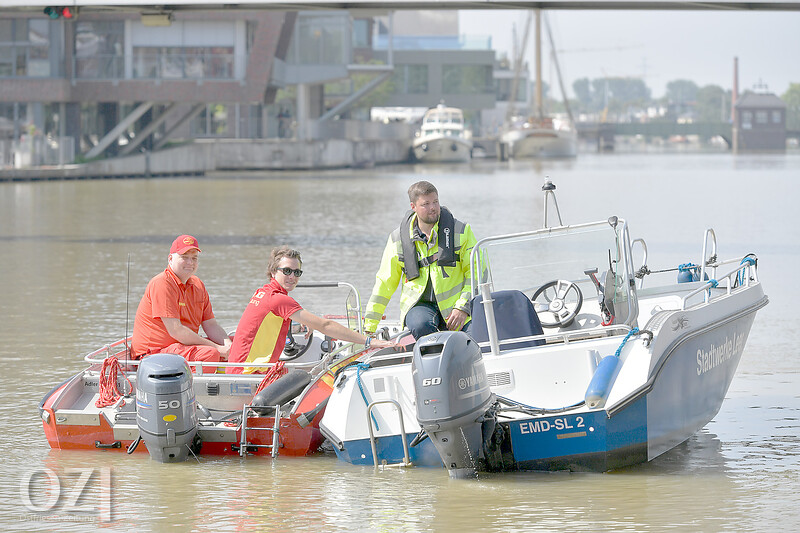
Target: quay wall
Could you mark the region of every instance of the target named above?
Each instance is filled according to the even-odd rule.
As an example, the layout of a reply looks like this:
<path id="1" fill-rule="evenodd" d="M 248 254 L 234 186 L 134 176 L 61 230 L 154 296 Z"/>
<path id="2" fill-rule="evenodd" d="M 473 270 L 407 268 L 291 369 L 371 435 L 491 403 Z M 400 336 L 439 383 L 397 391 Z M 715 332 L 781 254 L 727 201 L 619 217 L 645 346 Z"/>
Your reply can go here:
<path id="1" fill-rule="evenodd" d="M 20 181 L 74 179 L 96 179 L 198 175 L 216 171 L 304 170 L 358 167 L 406 162 L 410 154 L 410 139 L 334 139 L 312 140 L 275 139 L 202 139 L 186 144 L 154 152 L 149 152 L 80 164 L 14 169 L 0 169 L 0 181 Z"/>

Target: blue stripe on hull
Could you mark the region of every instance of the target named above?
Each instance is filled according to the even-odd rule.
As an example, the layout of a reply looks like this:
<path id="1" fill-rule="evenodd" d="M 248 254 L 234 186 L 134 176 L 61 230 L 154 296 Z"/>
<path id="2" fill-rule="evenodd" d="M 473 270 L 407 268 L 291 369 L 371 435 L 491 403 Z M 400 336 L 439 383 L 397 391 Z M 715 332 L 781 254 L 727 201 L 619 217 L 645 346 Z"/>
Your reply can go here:
<path id="1" fill-rule="evenodd" d="M 343 442 L 344 450 L 335 449 L 337 455 L 340 460 L 357 465 L 374 465 L 373 456 L 369 439 L 362 439 Z M 376 447 L 379 463 L 385 461 L 389 464 L 402 463 L 404 456 L 401 435 L 378 437 Z M 434 466 L 443 467 L 442 461 L 435 447 L 430 439 L 426 439 L 415 446 L 409 448 L 410 459 L 416 466 Z M 416 434 L 409 434 L 406 439 L 409 443 L 413 440 Z"/>
<path id="2" fill-rule="evenodd" d="M 647 461 L 647 402 L 643 397 L 609 419 L 604 410 L 578 414 L 570 414 L 508 422 L 516 470 L 575 470 L 604 471 L 640 462 Z"/>

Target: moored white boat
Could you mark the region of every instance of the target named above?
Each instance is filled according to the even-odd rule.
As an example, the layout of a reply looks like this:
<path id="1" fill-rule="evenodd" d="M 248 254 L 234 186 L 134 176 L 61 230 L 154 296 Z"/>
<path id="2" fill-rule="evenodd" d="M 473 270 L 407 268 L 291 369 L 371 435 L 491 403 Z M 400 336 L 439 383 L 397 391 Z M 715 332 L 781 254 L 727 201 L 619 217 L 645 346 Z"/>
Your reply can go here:
<path id="1" fill-rule="evenodd" d="M 568 100 L 565 93 L 552 35 L 547 24 L 551 47 L 553 51 L 552 56 L 561 89 L 566 118 L 557 118 L 546 113 L 544 107 L 542 80 L 541 39 L 541 11 L 537 9 L 532 12 L 535 16 L 535 70 L 536 68 L 534 112 L 529 116 L 515 116 L 513 102 L 509 105 L 505 123 L 499 139 L 500 145 L 505 151 L 504 156 L 510 158 L 569 158 L 577 156 L 578 137 Z M 516 94 L 525 46 L 523 44 L 520 55 L 516 59 L 515 76 L 511 94 Z M 523 43 L 527 41 L 531 18 L 529 14 Z"/>
<path id="2" fill-rule="evenodd" d="M 757 310 L 769 303 L 758 278 L 755 256 L 733 254 L 729 260 L 719 258 L 714 230 L 705 232 L 699 264 L 652 273 L 647 266 L 647 249 L 644 239 L 631 240 L 628 222 L 614 216 L 606 220 L 576 225 L 564 225 L 482 239 L 476 246 L 472 256 L 473 272 L 489 272 L 488 282 L 473 286 L 473 322 L 470 334 L 443 332 L 418 340 L 412 353 L 375 352 L 357 367 L 340 372 L 320 427 L 342 460 L 357 464 L 406 463 L 446 466 L 453 477 L 471 476 L 477 471 L 558 470 L 605 471 L 654 459 L 692 436 L 716 415 L 735 373 Z M 641 246 L 643 260 L 635 265 L 633 250 Z M 548 184 L 544 200 L 554 195 Z"/>
<path id="3" fill-rule="evenodd" d="M 412 143 L 412 148 L 415 158 L 422 162 L 465 162 L 470 160 L 473 143 L 465 128 L 463 113 L 461 109 L 449 107 L 439 103 L 436 107 L 428 109 L 423 117 L 421 126 Z"/>

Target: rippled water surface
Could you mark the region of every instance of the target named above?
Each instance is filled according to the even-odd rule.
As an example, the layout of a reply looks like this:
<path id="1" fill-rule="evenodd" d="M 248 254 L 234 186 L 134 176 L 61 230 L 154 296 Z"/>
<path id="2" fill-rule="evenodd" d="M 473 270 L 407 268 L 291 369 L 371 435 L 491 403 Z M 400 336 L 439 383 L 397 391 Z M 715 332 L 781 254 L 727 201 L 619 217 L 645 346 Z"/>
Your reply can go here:
<path id="1" fill-rule="evenodd" d="M 197 531 L 664 531 L 795 531 L 800 520 L 800 401 L 796 265 L 800 256 L 800 233 L 797 216 L 800 197 L 800 156 L 662 155 L 581 155 L 575 162 L 474 162 L 470 165 L 437 167 L 405 166 L 303 173 L 274 173 L 182 179 L 0 184 L 0 403 L 5 419 L 0 436 L 0 523 L 11 530 L 81 531 L 96 527 L 130 531 L 192 530 Z M 145 454 L 52 451 L 47 446 L 35 406 L 49 389 L 83 368 L 82 355 L 130 331 L 133 313 L 148 279 L 164 267 L 170 241 L 181 232 L 197 236 L 203 249 L 198 275 L 206 282 L 220 324 L 232 329 L 255 287 L 263 283 L 266 255 L 270 247 L 286 242 L 304 253 L 304 280 L 349 280 L 367 299 L 385 240 L 409 204 L 404 190 L 419 178 L 436 183 L 442 203 L 473 227 L 478 238 L 539 227 L 542 219 L 541 185 L 545 175 L 553 178 L 566 224 L 619 216 L 629 220 L 633 237 L 646 237 L 651 268 L 667 268 L 700 259 L 704 229 L 715 228 L 721 257 L 757 252 L 760 276 L 771 303 L 758 314 L 734 382 L 717 417 L 693 438 L 650 463 L 606 474 L 488 474 L 475 481 L 451 481 L 444 470 L 423 468 L 380 471 L 340 463 L 333 455 L 271 459 L 208 458 L 176 465 L 157 465 Z M 295 297 L 312 311 L 342 313 L 343 295 L 335 292 L 307 302 L 298 290 Z M 50 510 L 37 492 L 49 470 L 57 476 L 62 494 Z M 97 510 L 105 484 L 111 489 L 110 523 Z M 93 472 L 78 502 L 70 503 L 82 472 Z"/>

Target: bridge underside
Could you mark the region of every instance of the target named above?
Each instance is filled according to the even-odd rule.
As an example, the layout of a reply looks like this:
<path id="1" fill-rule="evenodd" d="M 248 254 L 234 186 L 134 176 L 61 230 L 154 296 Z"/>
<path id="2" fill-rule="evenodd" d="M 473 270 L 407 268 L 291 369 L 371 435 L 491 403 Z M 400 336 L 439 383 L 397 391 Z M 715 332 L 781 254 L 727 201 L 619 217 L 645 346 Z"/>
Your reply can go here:
<path id="1" fill-rule="evenodd" d="M 76 7 L 83 11 L 156 11 L 167 12 L 193 10 L 204 10 L 267 9 L 285 11 L 320 10 L 384 10 L 389 11 L 431 9 L 440 10 L 444 9 L 465 10 L 497 9 L 594 10 L 667 10 L 696 11 L 723 10 L 766 11 L 800 11 L 800 1 L 794 0 L 761 1 L 757 0 L 709 0 L 701 2 L 682 0 L 547 0 L 543 1 L 509 0 L 407 0 L 400 1 L 394 0 L 304 0 L 294 1 L 272 0 L 185 0 L 179 3 L 160 6 L 131 0 L 0 0 L 0 8 L 17 10 L 40 10 L 47 6 L 63 6 Z"/>
<path id="2" fill-rule="evenodd" d="M 579 136 L 584 139 L 596 141 L 600 151 L 614 150 L 614 136 L 641 136 L 647 138 L 661 138 L 666 139 L 681 137 L 697 136 L 702 139 L 709 139 L 718 136 L 725 140 L 726 144 L 730 147 L 732 146 L 732 124 L 724 122 L 698 123 L 646 122 L 648 123 L 578 123 L 578 130 Z"/>

